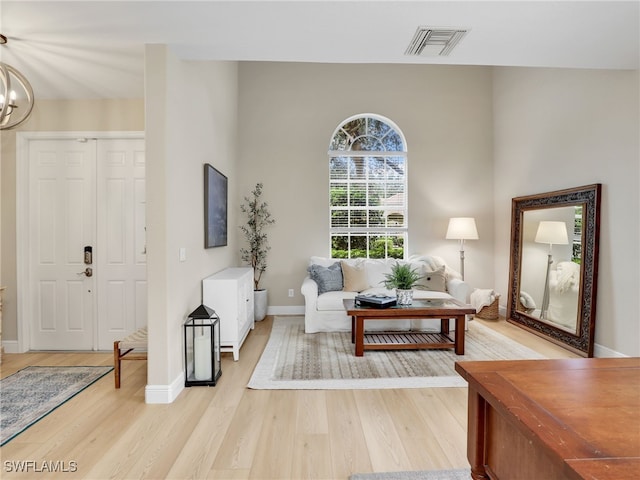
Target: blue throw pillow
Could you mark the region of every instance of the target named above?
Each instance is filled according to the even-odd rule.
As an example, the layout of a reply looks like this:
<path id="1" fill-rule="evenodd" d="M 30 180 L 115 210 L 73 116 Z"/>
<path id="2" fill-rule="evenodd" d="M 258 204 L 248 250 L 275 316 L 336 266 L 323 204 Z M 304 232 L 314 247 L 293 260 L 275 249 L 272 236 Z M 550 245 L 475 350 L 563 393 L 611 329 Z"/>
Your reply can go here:
<path id="1" fill-rule="evenodd" d="M 309 266 L 308 271 L 312 280 L 316 282 L 318 286 L 318 293 L 319 295 L 329 291 L 339 291 L 343 289 L 343 277 L 340 262 L 336 262 L 327 268 L 316 264 Z"/>

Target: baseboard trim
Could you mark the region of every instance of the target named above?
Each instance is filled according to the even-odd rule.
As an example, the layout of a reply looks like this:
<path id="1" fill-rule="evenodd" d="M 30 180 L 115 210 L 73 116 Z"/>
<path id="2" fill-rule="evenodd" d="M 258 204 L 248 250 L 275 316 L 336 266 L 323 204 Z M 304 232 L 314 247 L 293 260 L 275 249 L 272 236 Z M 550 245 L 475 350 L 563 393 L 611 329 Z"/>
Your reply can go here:
<path id="1" fill-rule="evenodd" d="M 594 357 L 601 358 L 620 358 L 627 357 L 627 355 L 621 353 L 607 347 L 600 345 L 596 343 L 594 346 Z M 506 307 L 500 306 L 499 309 L 499 314 L 506 317 Z"/>
<path id="2" fill-rule="evenodd" d="M 2 346 L 4 353 L 8 353 L 12 354 L 17 353 L 24 353 L 19 351 L 19 347 L 18 342 L 17 340 L 4 340 L 6 341 L 2 341 Z"/>
<path id="3" fill-rule="evenodd" d="M 594 344 L 594 357 L 601 358 L 618 358 L 627 357 L 627 355 L 621 353 L 607 347 L 598 344 Z"/>
<path id="4" fill-rule="evenodd" d="M 173 402 L 184 389 L 184 371 L 169 385 L 147 385 L 145 388 L 145 403 L 150 404 L 168 404 Z"/>
<path id="5" fill-rule="evenodd" d="M 305 306 L 269 306 L 267 310 L 267 315 L 303 315 L 305 311 Z"/>

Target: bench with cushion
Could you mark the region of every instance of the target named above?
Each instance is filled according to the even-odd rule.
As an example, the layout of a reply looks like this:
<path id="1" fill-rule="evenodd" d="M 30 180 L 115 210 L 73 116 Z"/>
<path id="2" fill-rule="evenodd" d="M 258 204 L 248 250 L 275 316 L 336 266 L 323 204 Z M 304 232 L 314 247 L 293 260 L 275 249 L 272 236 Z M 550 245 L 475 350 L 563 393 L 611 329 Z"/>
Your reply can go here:
<path id="1" fill-rule="evenodd" d="M 147 327 L 145 326 L 127 336 L 125 339 L 114 342 L 114 368 L 115 388 L 120 388 L 121 362 L 123 360 L 147 360 Z"/>

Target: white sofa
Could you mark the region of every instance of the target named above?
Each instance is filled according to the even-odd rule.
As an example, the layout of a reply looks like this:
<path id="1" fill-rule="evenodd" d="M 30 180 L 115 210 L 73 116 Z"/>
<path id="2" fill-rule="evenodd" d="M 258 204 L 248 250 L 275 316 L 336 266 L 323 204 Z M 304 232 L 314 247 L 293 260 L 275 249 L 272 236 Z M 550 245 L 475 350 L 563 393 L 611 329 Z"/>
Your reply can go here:
<path id="1" fill-rule="evenodd" d="M 364 271 L 365 281 L 361 281 L 356 290 L 345 290 L 345 287 L 354 286 L 353 282 L 346 281 L 341 290 L 334 284 L 331 290 L 319 294 L 319 284 L 308 275 L 304 279 L 301 288 L 301 292 L 305 299 L 305 333 L 351 331 L 351 319 L 346 313 L 343 303 L 344 299 L 353 298 L 359 293 L 384 293 L 395 297 L 395 292 L 387 290 L 382 283 L 385 279 L 385 274 L 390 272 L 392 265 L 396 262 L 409 263 L 421 273 L 425 275 L 425 287 L 432 290 L 415 289 L 414 298 L 455 298 L 465 303 L 469 302 L 470 286 L 461 279 L 461 275 L 447 265 L 441 258 L 434 256 L 415 256 L 406 261 L 391 259 L 354 259 L 344 260 L 322 257 L 310 257 L 309 269 L 319 270 L 315 266 L 326 268 L 338 262 L 342 266 L 344 261 L 349 267 Z M 396 320 L 388 322 L 378 321 L 370 327 L 381 330 L 390 329 L 437 330 L 440 324 L 439 320 L 409 320 L 401 321 Z M 435 291 L 433 287 L 441 285 L 440 278 L 445 291 Z M 348 272 L 354 272 L 351 268 L 345 268 L 345 280 Z M 432 275 L 435 283 L 430 283 Z M 451 328 L 455 328 L 452 321 Z"/>

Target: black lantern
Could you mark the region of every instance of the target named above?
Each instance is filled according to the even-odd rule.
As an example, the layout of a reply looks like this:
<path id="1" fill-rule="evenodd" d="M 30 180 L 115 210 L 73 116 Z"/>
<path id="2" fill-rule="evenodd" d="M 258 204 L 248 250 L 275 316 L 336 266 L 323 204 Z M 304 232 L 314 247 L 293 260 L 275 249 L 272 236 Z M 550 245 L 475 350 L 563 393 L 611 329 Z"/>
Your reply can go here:
<path id="1" fill-rule="evenodd" d="M 205 305 L 201 305 L 192 312 L 184 324 L 185 354 L 185 387 L 196 386 L 215 386 L 217 381 L 221 374 L 220 353 L 220 320 L 215 311 Z"/>

